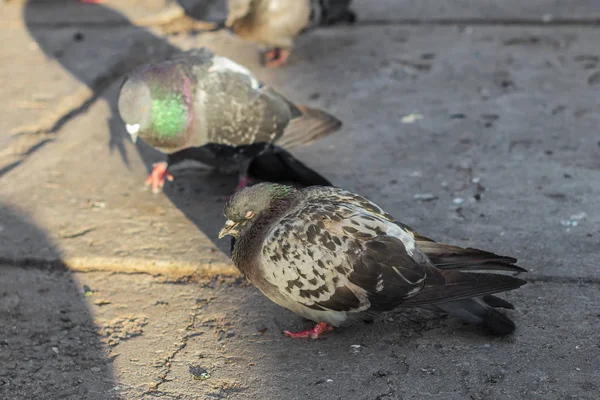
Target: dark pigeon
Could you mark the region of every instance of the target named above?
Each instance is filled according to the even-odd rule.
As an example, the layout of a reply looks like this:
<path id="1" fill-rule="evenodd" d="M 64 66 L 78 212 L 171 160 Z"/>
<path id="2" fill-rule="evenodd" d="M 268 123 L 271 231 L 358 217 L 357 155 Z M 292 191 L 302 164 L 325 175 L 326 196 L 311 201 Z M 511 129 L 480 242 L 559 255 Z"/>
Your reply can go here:
<path id="1" fill-rule="evenodd" d="M 236 240 L 232 254 L 233 262 L 248 279 L 272 301 L 318 324 L 313 329 L 297 333 L 285 332 L 288 336 L 317 338 L 323 332 L 361 319 L 368 320 L 376 313 L 391 310 L 399 306 L 415 306 L 445 312 L 473 324 L 479 325 L 498 335 L 507 335 L 514 331 L 515 323 L 495 308 L 513 308 L 512 304 L 494 295 L 520 287 L 527 282 L 506 273 L 518 273 L 526 271 L 515 265 L 516 259 L 470 248 L 464 248 L 435 242 L 396 220 L 375 204 L 360 196 L 341 189 L 315 186 L 298 190 L 290 186 L 268 183 L 261 183 L 238 192 L 228 202 L 224 211 L 227 221 L 219 236 L 232 235 Z"/>

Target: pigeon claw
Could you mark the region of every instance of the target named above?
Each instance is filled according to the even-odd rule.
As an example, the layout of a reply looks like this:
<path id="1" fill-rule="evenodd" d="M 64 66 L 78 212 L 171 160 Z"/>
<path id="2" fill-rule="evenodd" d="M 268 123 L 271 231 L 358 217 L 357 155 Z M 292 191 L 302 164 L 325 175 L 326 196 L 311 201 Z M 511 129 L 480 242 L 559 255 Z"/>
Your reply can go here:
<path id="1" fill-rule="evenodd" d="M 276 68 L 281 66 L 285 64 L 290 54 L 289 50 L 278 48 L 274 48 L 263 53 L 263 65 L 269 68 Z"/>
<path id="2" fill-rule="evenodd" d="M 316 339 L 320 337 L 324 333 L 328 331 L 332 331 L 333 327 L 323 322 L 320 322 L 311 329 L 299 332 L 291 332 L 286 330 L 282 333 L 287 336 L 293 338 L 307 338 Z"/>
<path id="3" fill-rule="evenodd" d="M 151 185 L 153 193 L 159 193 L 164 186 L 165 178 L 169 181 L 173 181 L 174 179 L 173 175 L 167 171 L 168 166 L 168 162 L 159 162 L 154 164 L 153 165 L 153 169 L 151 173 L 146 180 L 145 183 L 146 186 Z"/>

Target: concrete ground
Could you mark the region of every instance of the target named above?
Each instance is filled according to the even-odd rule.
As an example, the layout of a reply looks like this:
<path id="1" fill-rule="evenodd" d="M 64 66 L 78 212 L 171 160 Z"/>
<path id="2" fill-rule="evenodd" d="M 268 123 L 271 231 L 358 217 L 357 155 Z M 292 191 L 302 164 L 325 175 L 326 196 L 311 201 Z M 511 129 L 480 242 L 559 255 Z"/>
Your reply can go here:
<path id="1" fill-rule="evenodd" d="M 314 31 L 300 38 L 287 67 L 270 71 L 259 66 L 256 48 L 223 32 L 202 33 L 194 17 L 210 20 L 223 16 L 223 1 L 107 1 L 101 5 L 41 1 L 0 3 L 0 93 L 4 106 L 0 110 L 0 399 L 8 399 L 472 399 L 598 399 L 600 395 L 600 139 L 600 53 L 600 4 L 594 0 L 491 1 L 455 0 L 355 0 L 359 23 Z M 162 156 L 142 144 L 131 144 L 116 110 L 116 97 L 123 74 L 142 62 L 196 46 L 206 46 L 245 65 L 292 100 L 327 109 L 345 122 L 342 131 L 294 154 L 339 186 L 365 195 L 404 222 L 435 239 L 515 256 L 528 271 L 528 285 L 505 296 L 517 306 L 510 314 L 519 328 L 510 338 L 495 338 L 453 319 L 411 310 L 397 310 L 374 323 L 337 331 L 318 341 L 294 341 L 280 335 L 281 329 L 305 327 L 308 323 L 271 303 L 237 275 L 226 254 L 228 241 L 217 241 L 223 203 L 235 185 L 235 177 L 218 176 L 191 164 L 175 170 L 176 179 L 157 197 L 141 187 L 150 166 Z"/>

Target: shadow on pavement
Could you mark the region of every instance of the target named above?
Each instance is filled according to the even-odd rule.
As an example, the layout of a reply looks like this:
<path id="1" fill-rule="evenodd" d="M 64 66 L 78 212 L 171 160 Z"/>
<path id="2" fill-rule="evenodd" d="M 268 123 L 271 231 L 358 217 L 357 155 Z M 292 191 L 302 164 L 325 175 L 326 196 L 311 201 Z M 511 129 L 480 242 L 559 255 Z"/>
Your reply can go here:
<path id="1" fill-rule="evenodd" d="M 130 167 L 125 141 L 130 140 L 117 110 L 118 86 L 126 74 L 140 65 L 165 58 L 180 50 L 164 39 L 145 29 L 132 24 L 121 14 L 105 6 L 92 4 L 80 4 L 78 9 L 71 3 L 64 5 L 74 11 L 68 20 L 56 10 L 56 4 L 51 7 L 44 2 L 31 0 L 24 7 L 24 19 L 28 30 L 46 56 L 58 62 L 77 79 L 89 87 L 93 92 L 92 98 L 104 100 L 111 106 L 111 114 L 107 123 L 109 151 L 118 151 L 125 166 Z M 223 221 L 222 212 L 225 200 L 232 194 L 237 182 L 237 174 L 226 175 L 199 167 L 188 168 L 178 165 L 173 168 L 176 181 L 166 183 L 164 193 L 174 205 L 223 251 L 229 255 L 230 245 L 229 240 L 216 240 Z M 292 169 L 284 169 L 279 162 L 279 158 L 264 155 L 251 164 L 251 172 L 261 181 L 302 182 Z M 188 16 L 199 20 L 217 1 L 197 2 L 181 0 L 181 4 Z M 138 140 L 136 148 L 149 173 L 154 162 L 165 160 L 165 156 Z M 84 112 L 94 102 L 88 100 L 84 105 L 71 112 L 69 118 Z M 224 54 L 229 56 L 230 49 L 224 49 Z M 123 42 L 121 49 L 114 44 Z"/>
<path id="2" fill-rule="evenodd" d="M 81 4 L 89 15 L 93 15 L 94 21 L 118 21 L 118 28 L 115 28 L 115 40 L 122 40 L 124 30 L 128 38 L 135 38 L 135 42 L 129 50 L 130 55 L 123 61 L 117 63 L 110 73 L 99 78 L 90 72 L 90 58 L 95 60 L 95 64 L 109 66 L 115 63 L 115 55 L 109 52 L 105 55 L 88 43 L 88 39 L 94 35 L 110 35 L 110 28 L 101 29 L 91 24 L 84 27 L 66 28 L 57 35 L 54 31 L 59 30 L 64 18 L 59 13 L 47 11 L 49 6 L 37 1 L 30 1 L 24 7 L 24 18 L 28 31 L 45 54 L 58 62 L 75 77 L 94 91 L 94 96 L 109 103 L 111 107 L 111 116 L 107 122 L 108 142 L 109 149 L 119 151 L 124 164 L 129 168 L 129 159 L 123 142 L 129 139 L 116 107 L 118 95 L 117 84 L 121 82 L 124 75 L 138 66 L 153 60 L 163 59 L 178 50 L 163 39 L 144 29 L 130 24 L 124 16 L 105 6 L 90 4 Z M 229 255 L 229 241 L 217 240 L 217 235 L 223 221 L 222 211 L 225 200 L 231 193 L 237 182 L 237 175 L 222 175 L 198 168 L 174 168 L 176 180 L 171 183 L 167 182 L 164 192 L 173 204 L 222 250 Z M 136 147 L 149 173 L 153 163 L 165 159 L 161 153 L 138 141 Z M 67 46 L 56 37 L 70 34 L 72 40 Z M 49 17 L 54 17 L 56 21 L 48 20 Z M 69 21 L 73 26 L 78 21 Z M 86 108 L 81 108 L 78 112 L 84 112 Z M 43 16 L 45 22 L 39 23 Z"/>
<path id="3" fill-rule="evenodd" d="M 58 399 L 112 399 L 118 397 L 114 389 L 116 385 L 112 365 L 105 354 L 81 287 L 74 279 L 71 273 L 61 266 L 59 253 L 43 232 L 14 209 L 0 204 L 0 250 L 9 256 L 0 261 L 0 398 L 16 400 L 49 398 Z M 28 265 L 28 249 L 37 248 L 44 259 L 56 260 L 52 266 L 32 266 L 34 260 Z M 16 266 L 12 264 L 11 259 L 26 260 Z"/>

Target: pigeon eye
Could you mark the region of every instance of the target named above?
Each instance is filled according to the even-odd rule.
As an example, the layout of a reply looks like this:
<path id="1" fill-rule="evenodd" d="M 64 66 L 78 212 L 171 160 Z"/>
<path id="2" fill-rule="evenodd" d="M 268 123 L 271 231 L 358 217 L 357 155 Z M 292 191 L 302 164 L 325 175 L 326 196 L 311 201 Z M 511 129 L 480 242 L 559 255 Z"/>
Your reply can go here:
<path id="1" fill-rule="evenodd" d="M 245 215 L 246 220 L 247 219 L 250 219 L 254 217 L 255 215 L 256 214 L 252 211 L 248 211 Z"/>
<path id="2" fill-rule="evenodd" d="M 148 108 L 144 107 L 142 109 L 142 113 L 146 113 L 147 109 Z"/>

